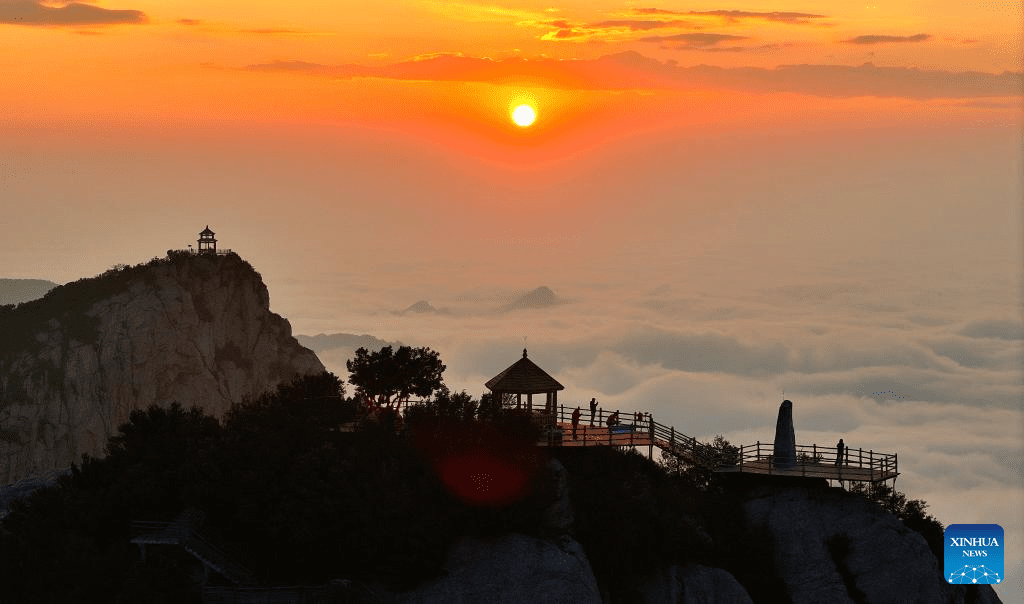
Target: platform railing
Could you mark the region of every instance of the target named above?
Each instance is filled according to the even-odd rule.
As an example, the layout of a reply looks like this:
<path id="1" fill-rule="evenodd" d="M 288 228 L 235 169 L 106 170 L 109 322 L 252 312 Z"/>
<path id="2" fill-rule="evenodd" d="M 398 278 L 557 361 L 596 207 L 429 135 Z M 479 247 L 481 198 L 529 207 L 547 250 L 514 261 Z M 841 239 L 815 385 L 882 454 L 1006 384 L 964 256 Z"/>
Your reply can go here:
<path id="1" fill-rule="evenodd" d="M 647 447 L 652 450 L 655 446 L 682 458 L 691 463 L 713 463 L 714 457 L 708 450 L 708 446 L 691 437 L 676 431 L 674 427 L 656 422 L 650 413 L 642 413 L 642 417 L 638 418 L 635 412 L 619 412 L 618 421 L 609 426 L 608 420 L 616 411 L 598 408 L 591 419 L 589 405 L 580 405 L 581 415 L 577 430 L 577 440 L 584 446 L 597 445 Z M 575 406 L 559 405 L 554 419 L 561 424 L 571 424 Z M 571 428 L 564 434 L 563 439 L 571 439 Z M 595 438 L 595 432 L 599 437 Z"/>
<path id="2" fill-rule="evenodd" d="M 877 452 L 870 449 L 844 447 L 842 459 L 837 459 L 839 452 L 837 447 L 816 445 L 796 445 L 796 458 L 781 463 L 774 458 L 774 443 L 759 441 L 752 445 L 740 445 L 736 465 L 742 473 L 747 466 L 753 471 L 770 474 L 782 471 L 787 474 L 798 473 L 802 476 L 813 476 L 835 478 L 845 470 L 856 470 L 855 475 L 872 481 L 889 479 L 898 475 L 898 454 Z"/>
<path id="3" fill-rule="evenodd" d="M 735 452 L 718 449 L 693 437 L 678 432 L 674 427 L 657 422 L 650 413 L 643 413 L 639 419 L 634 412 L 614 411 L 598 407 L 592 416 L 588 404 L 578 405 L 581 411 L 574 446 L 605 445 L 619 447 L 648 447 L 650 453 L 657 447 L 674 455 L 687 463 L 705 466 L 718 471 L 747 471 L 759 473 L 780 473 L 843 479 L 876 481 L 894 478 L 898 475 L 897 455 L 870 450 L 845 448 L 843 464 L 836 466 L 835 460 L 838 448 L 818 445 L 796 445 L 797 458 L 784 468 L 771 462 L 773 443 L 758 443 L 735 447 Z M 571 423 L 575 405 L 559 404 L 552 409 L 542 402 L 530 409 L 523 403 L 522 409 L 530 412 L 531 419 L 542 431 L 541 445 L 560 446 L 572 440 Z M 406 408 L 426 401 L 407 401 L 402 406 Z M 608 421 L 614 413 L 619 413 L 618 420 L 609 425 Z"/>

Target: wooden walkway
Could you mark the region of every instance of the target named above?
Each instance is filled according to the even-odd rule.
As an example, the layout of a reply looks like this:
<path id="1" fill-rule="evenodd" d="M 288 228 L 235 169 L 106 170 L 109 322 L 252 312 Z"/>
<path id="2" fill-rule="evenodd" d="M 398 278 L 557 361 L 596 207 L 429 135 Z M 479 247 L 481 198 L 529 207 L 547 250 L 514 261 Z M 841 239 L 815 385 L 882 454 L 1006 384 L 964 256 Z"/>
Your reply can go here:
<path id="1" fill-rule="evenodd" d="M 757 443 L 753 445 L 745 445 L 740 447 L 735 459 L 730 464 L 721 466 L 717 471 L 726 472 L 826 478 L 830 480 L 860 482 L 879 482 L 896 479 L 898 475 L 897 455 L 877 452 L 870 450 L 845 448 L 842 463 L 836 464 L 836 458 L 838 451 L 835 447 L 822 447 L 815 445 L 796 445 L 796 459 L 790 464 L 773 464 L 774 443 Z"/>
<path id="2" fill-rule="evenodd" d="M 576 447 L 603 446 L 648 448 L 648 454 L 651 458 L 655 447 L 672 454 L 687 464 L 707 466 L 720 473 L 739 473 L 823 478 L 836 481 L 875 482 L 894 480 L 898 477 L 897 455 L 859 449 L 846 449 L 842 465 L 835 464 L 837 448 L 814 445 L 796 445 L 797 458 L 790 464 L 773 464 L 773 443 L 759 443 L 737 446 L 731 455 L 677 431 L 674 427 L 655 422 L 649 413 L 638 419 L 635 412 L 618 412 L 619 423 L 609 428 L 607 421 L 612 412 L 597 408 L 592 425 L 588 404 L 580 405 L 582 413 L 575 440 L 572 436 L 571 408 L 561 404 L 552 414 L 541 408 L 530 409 L 532 416 L 545 435 L 539 445 L 553 447 Z M 341 427 L 342 431 L 355 431 L 355 421 Z M 405 406 L 420 404 L 423 401 L 408 401 Z"/>
<path id="3" fill-rule="evenodd" d="M 773 443 L 760 443 L 738 446 L 734 455 L 728 455 L 656 421 L 646 413 L 642 420 L 635 420 L 635 413 L 619 413 L 620 425 L 609 428 L 606 424 L 609 412 L 598 409 L 591 427 L 589 409 L 581 406 L 582 415 L 575 441 L 572 437 L 571 411 L 560 405 L 555 417 L 541 413 L 535 413 L 542 423 L 548 419 L 552 420 L 556 429 L 543 445 L 564 447 L 610 446 L 623 447 L 647 447 L 650 458 L 655 447 L 674 455 L 686 463 L 705 465 L 720 473 L 740 473 L 821 478 L 838 481 L 863 482 L 879 482 L 896 479 L 899 475 L 896 455 L 860 449 L 846 449 L 842 464 L 835 464 L 837 448 L 814 445 L 796 445 L 797 458 L 790 464 L 773 464 Z"/>
<path id="4" fill-rule="evenodd" d="M 715 471 L 723 473 L 748 473 L 769 475 L 810 477 L 825 478 L 831 480 L 859 482 L 877 482 L 895 479 L 899 474 L 894 471 L 888 472 L 880 469 L 859 467 L 837 466 L 833 463 L 799 463 L 787 468 L 776 467 L 768 460 L 759 460 L 741 465 L 721 466 Z"/>

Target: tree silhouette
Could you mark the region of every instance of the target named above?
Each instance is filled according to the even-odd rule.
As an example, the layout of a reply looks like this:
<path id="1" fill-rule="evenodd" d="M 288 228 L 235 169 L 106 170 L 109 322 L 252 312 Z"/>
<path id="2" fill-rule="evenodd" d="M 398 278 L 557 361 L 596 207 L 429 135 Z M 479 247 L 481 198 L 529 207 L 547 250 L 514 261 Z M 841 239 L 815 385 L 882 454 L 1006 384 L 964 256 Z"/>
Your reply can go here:
<path id="1" fill-rule="evenodd" d="M 396 351 L 390 346 L 386 346 L 377 352 L 370 352 L 361 347 L 355 351 L 355 358 L 346 362 L 346 366 L 351 375 L 349 382 L 356 387 L 356 396 L 373 399 L 379 404 L 389 404 L 395 401 L 404 402 L 412 395 L 427 397 L 442 388 L 442 374 L 446 368 L 440 361 L 439 353 L 426 347 L 418 348 L 400 346 Z"/>

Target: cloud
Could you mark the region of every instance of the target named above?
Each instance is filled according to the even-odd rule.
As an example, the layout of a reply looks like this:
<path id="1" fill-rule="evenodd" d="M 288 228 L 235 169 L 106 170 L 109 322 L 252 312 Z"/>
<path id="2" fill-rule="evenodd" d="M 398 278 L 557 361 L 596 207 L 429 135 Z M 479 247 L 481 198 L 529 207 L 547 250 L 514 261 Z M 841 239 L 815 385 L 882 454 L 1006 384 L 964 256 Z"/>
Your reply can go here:
<path id="1" fill-rule="evenodd" d="M 297 36 L 322 35 L 334 35 L 333 33 L 319 32 L 304 30 L 300 30 L 280 28 L 258 28 L 254 29 L 238 30 L 243 33 L 262 35 L 274 35 Z"/>
<path id="2" fill-rule="evenodd" d="M 1024 340 L 1024 323 L 1012 320 L 985 320 L 968 323 L 959 333 L 972 338 L 993 338 L 1007 340 Z"/>
<path id="3" fill-rule="evenodd" d="M 183 18 L 176 20 L 176 23 L 183 25 L 190 26 L 202 24 L 202 20 Z"/>
<path id="4" fill-rule="evenodd" d="M 776 49 L 781 46 L 777 44 L 768 44 L 752 47 L 718 47 L 696 48 L 686 48 L 686 50 L 698 50 L 706 52 L 745 52 L 763 50 Z"/>
<path id="5" fill-rule="evenodd" d="M 868 63 L 858 66 L 832 65 L 785 65 L 770 69 L 750 67 L 729 68 L 703 65 L 683 67 L 672 61 L 664 63 L 631 50 L 587 60 L 530 59 L 517 57 L 497 59 L 446 54 L 372 67 L 350 64 L 332 66 L 293 60 L 281 60 L 242 67 L 249 71 L 307 73 L 338 78 L 373 77 L 398 80 L 449 81 L 531 84 L 556 88 L 602 90 L 715 88 L 761 93 L 788 92 L 827 97 L 879 96 L 923 99 L 934 98 L 969 98 L 1019 95 L 1022 84 L 1022 73 L 1008 71 L 998 74 L 979 72 L 954 72 L 901 67 L 881 67 Z M 700 34 L 708 41 L 724 34 Z"/>
<path id="6" fill-rule="evenodd" d="M 683 33 L 674 35 L 660 36 L 653 36 L 641 38 L 640 41 L 645 42 L 681 42 L 689 46 L 704 47 L 711 46 L 723 41 L 748 39 L 748 37 L 735 35 L 710 33 Z"/>
<path id="7" fill-rule="evenodd" d="M 0 24 L 11 24 L 31 26 L 68 26 L 130 24 L 143 24 L 148 22 L 148 18 L 143 12 L 135 10 L 110 10 L 91 5 L 74 2 L 58 7 L 47 6 L 35 1 L 21 1 L 0 3 Z"/>
<path id="8" fill-rule="evenodd" d="M 550 8 L 538 10 L 511 8 L 488 3 L 462 2 L 447 0 L 420 0 L 420 5 L 441 15 L 448 20 L 476 23 L 505 23 L 519 25 L 527 25 L 548 18 L 554 13 L 558 13 L 560 9 Z"/>
<path id="9" fill-rule="evenodd" d="M 622 18 L 605 20 L 591 23 L 564 19 L 538 19 L 519 22 L 515 25 L 549 30 L 537 37 L 542 40 L 555 41 L 561 40 L 584 41 L 609 41 L 624 42 L 634 40 L 636 33 L 658 29 L 702 29 L 704 25 L 681 19 L 637 19 L 626 13 Z"/>
<path id="10" fill-rule="evenodd" d="M 612 344 L 610 348 L 639 365 L 659 365 L 667 369 L 688 372 L 721 372 L 736 375 L 752 376 L 783 373 L 787 367 L 787 351 L 781 344 L 758 344 L 742 341 L 731 335 L 713 332 L 675 332 L 652 327 L 632 329 Z"/>
<path id="11" fill-rule="evenodd" d="M 676 11 L 654 8 L 639 8 L 633 10 L 633 14 L 644 15 L 682 15 L 696 17 L 717 17 L 723 19 L 727 22 L 733 23 L 743 20 L 760 20 L 778 22 L 789 24 L 802 24 L 813 23 L 812 19 L 824 19 L 828 16 L 818 14 L 791 12 L 763 12 L 731 10 L 695 11 Z"/>
<path id="12" fill-rule="evenodd" d="M 650 36 L 639 39 L 643 42 L 661 42 L 664 48 L 672 48 L 678 50 L 696 50 L 708 52 L 740 52 L 778 48 L 778 44 L 770 44 L 750 47 L 732 46 L 727 47 L 717 46 L 719 42 L 750 39 L 746 36 L 710 33 L 683 33 L 679 34 L 660 36 Z"/>
<path id="13" fill-rule="evenodd" d="M 645 31 L 655 29 L 673 27 L 696 27 L 691 24 L 682 20 L 670 20 L 666 21 L 658 20 L 638 20 L 625 19 L 621 20 L 607 20 L 590 24 L 590 27 L 597 28 L 605 28 L 626 29 L 636 31 Z"/>
<path id="14" fill-rule="evenodd" d="M 266 72 L 286 72 L 305 73 L 347 79 L 354 77 L 372 77 L 376 74 L 373 69 L 351 64 L 332 66 L 297 60 L 278 60 L 265 63 L 249 65 L 242 69 L 249 71 Z"/>
<path id="15" fill-rule="evenodd" d="M 928 34 L 923 33 L 910 36 L 874 35 L 863 35 L 841 41 L 847 43 L 867 45 L 874 44 L 898 42 L 917 42 L 926 41 L 932 37 Z"/>
<path id="16" fill-rule="evenodd" d="M 793 402 L 798 443 L 833 446 L 840 436 L 856 451 L 898 453 L 901 489 L 912 498 L 924 498 L 943 522 L 1019 522 L 1022 395 L 1021 367 L 1012 361 L 1023 347 L 1024 326 L 1011 315 L 976 316 L 965 322 L 962 308 L 911 304 L 899 296 L 885 297 L 870 280 L 833 278 L 783 282 L 736 294 L 682 279 L 667 287 L 653 281 L 641 289 L 622 287 L 611 291 L 560 283 L 559 293 L 573 298 L 573 304 L 533 312 L 500 315 L 460 314 L 440 328 L 428 314 L 406 317 L 402 332 L 388 332 L 387 339 L 416 335 L 418 344 L 437 348 L 448 368 L 444 379 L 454 389 L 480 396 L 484 382 L 520 358 L 523 335 L 529 335 L 529 357 L 565 386 L 558 401 L 570 409 L 595 397 L 603 409 L 644 410 L 680 433 L 706 440 L 720 433 L 736 444 L 770 443 L 783 388 Z M 991 494 L 1003 507 L 978 510 L 958 502 L 979 500 Z M 850 310 L 871 304 L 889 308 L 863 316 Z M 485 296 L 474 298 L 483 311 L 493 307 L 493 300 Z"/>

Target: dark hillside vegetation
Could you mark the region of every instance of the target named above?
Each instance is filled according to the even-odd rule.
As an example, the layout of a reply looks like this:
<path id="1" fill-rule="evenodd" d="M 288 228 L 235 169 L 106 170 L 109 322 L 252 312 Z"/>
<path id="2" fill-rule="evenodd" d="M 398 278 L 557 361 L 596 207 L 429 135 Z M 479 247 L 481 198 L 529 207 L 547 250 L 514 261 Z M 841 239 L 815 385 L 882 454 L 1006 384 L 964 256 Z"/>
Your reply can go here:
<path id="1" fill-rule="evenodd" d="M 145 564 L 131 539 L 131 520 L 168 521 L 194 505 L 207 513 L 203 533 L 219 541 L 265 585 L 318 585 L 339 577 L 403 590 L 442 574 L 447 550 L 460 535 L 496 536 L 513 532 L 549 538 L 543 517 L 556 492 L 543 449 L 534 446 L 541 434 L 525 415 L 442 388 L 425 404 L 411 409 L 402 420 L 388 408 L 369 410 L 346 395 L 340 379 L 329 373 L 302 378 L 232 409 L 222 421 L 179 405 L 135 411 L 108 444 L 105 459 L 86 458 L 58 483 L 12 504 L 11 514 L 0 523 L 0 583 L 6 587 L 0 602 L 200 602 L 202 565 L 174 546 L 148 546 Z M 635 452 L 596 447 L 552 451 L 566 469 L 575 520 L 570 533 L 584 548 L 599 584 L 618 602 L 635 597 L 633 579 L 670 564 L 697 563 L 729 570 L 757 601 L 781 592 L 768 535 L 751 534 L 740 522 L 743 490 L 729 490 L 701 468 L 654 462 Z M 459 489 L 461 460 L 487 458 L 492 475 L 505 467 L 521 468 L 522 483 L 495 500 L 475 500 Z M 908 502 L 902 495 L 877 491 L 871 496 L 925 532 L 942 527 L 922 514 L 923 502 Z M 711 446 L 728 455 L 730 444 L 718 438 Z M 214 572 L 210 582 L 225 582 Z"/>
<path id="2" fill-rule="evenodd" d="M 474 421 L 451 413 L 453 399 L 464 402 L 467 396 L 443 394 L 397 433 L 384 421 L 357 418 L 357 403 L 344 397 L 341 381 L 330 373 L 302 378 L 272 393 L 233 408 L 223 422 L 181 405 L 135 411 L 108 445 L 105 459 L 86 459 L 55 486 L 38 490 L 26 499 L 13 502 L 10 514 L 0 523 L 0 584 L 5 585 L 5 602 L 66 602 L 133 601 L 128 594 L 149 593 L 154 601 L 199 602 L 199 587 L 193 577 L 202 566 L 168 546 L 150 546 L 147 564 L 141 562 L 138 547 L 129 543 L 131 520 L 171 520 L 183 510 L 195 505 L 208 514 L 203 530 L 228 544 L 238 559 L 268 585 L 320 584 L 340 576 L 408 588 L 439 573 L 449 546 L 459 534 L 536 533 L 541 512 L 551 491 L 539 474 L 533 478 L 524 498 L 500 508 L 482 508 L 461 503 L 438 479 L 423 443 L 412 436 Z M 495 420 L 498 431 L 535 443 L 537 436 L 531 423 L 509 415 Z M 341 432 L 335 428 L 355 419 L 361 428 L 354 432 Z M 475 437 L 471 428 L 462 439 L 445 445 L 464 446 Z M 441 443 L 432 443 L 433 451 L 442 451 Z"/>

